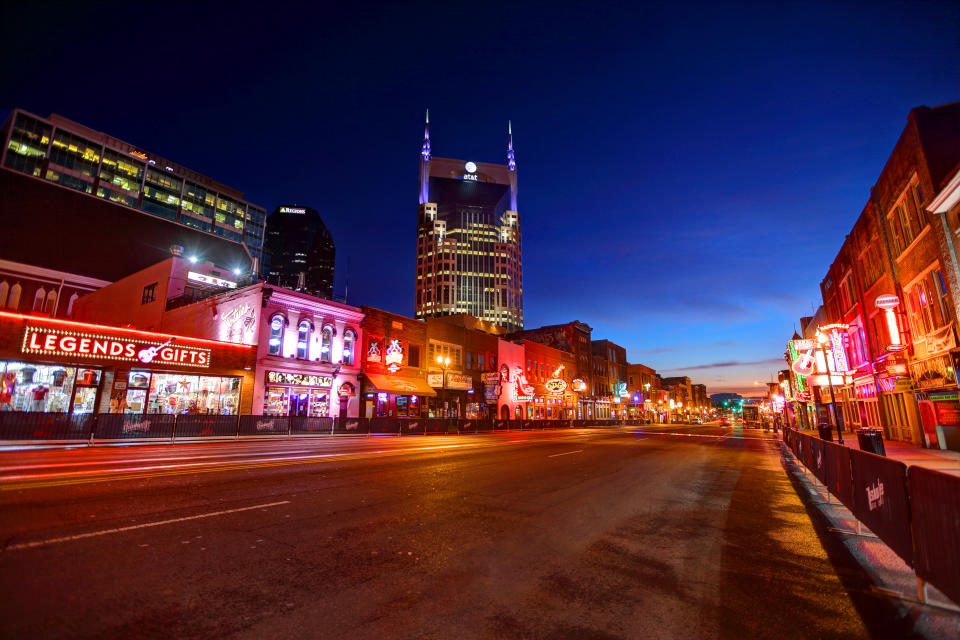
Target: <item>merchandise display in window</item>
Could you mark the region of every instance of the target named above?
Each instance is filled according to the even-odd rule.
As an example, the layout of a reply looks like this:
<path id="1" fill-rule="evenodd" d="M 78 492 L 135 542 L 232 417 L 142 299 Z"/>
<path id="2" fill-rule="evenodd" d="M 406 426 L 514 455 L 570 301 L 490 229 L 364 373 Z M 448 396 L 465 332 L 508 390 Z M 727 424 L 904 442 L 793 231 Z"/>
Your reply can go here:
<path id="1" fill-rule="evenodd" d="M 101 374 L 99 369 L 57 365 L 36 364 L 13 361 L 0 361 L 0 411 L 18 411 L 60 413 L 92 413 L 95 409 Z"/>

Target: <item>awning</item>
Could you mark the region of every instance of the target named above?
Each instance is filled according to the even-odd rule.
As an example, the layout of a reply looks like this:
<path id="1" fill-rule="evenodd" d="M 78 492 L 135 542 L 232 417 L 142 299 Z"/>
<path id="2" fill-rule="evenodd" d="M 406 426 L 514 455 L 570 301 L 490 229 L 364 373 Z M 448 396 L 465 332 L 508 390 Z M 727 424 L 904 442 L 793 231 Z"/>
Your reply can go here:
<path id="1" fill-rule="evenodd" d="M 365 374 L 370 383 L 379 391 L 401 395 L 413 395 L 435 397 L 437 392 L 428 385 L 424 379 L 399 377 L 376 374 Z"/>

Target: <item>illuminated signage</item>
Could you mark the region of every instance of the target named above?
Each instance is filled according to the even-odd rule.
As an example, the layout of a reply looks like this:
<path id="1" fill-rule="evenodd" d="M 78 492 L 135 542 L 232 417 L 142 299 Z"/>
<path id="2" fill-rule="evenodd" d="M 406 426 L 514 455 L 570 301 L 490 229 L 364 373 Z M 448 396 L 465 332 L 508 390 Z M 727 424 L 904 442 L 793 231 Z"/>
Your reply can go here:
<path id="1" fill-rule="evenodd" d="M 573 391 L 577 392 L 581 392 L 585 390 L 587 386 L 584 380 L 580 379 L 574 379 L 572 383 L 572 387 Z"/>
<path id="2" fill-rule="evenodd" d="M 893 309 L 899 306 L 900 302 L 898 296 L 890 294 L 885 294 L 877 297 L 875 301 L 876 308 L 885 309 Z"/>
<path id="3" fill-rule="evenodd" d="M 380 345 L 379 341 L 371 340 L 369 346 L 367 354 L 367 361 L 370 362 L 377 363 L 381 362 L 381 354 Z"/>
<path id="4" fill-rule="evenodd" d="M 354 396 L 356 392 L 355 386 L 351 383 L 347 382 L 343 382 L 339 387 L 338 394 L 342 397 L 347 397 Z"/>
<path id="5" fill-rule="evenodd" d="M 244 344 L 254 344 L 257 321 L 257 313 L 249 303 L 245 301 L 220 314 L 220 339 L 224 341 L 236 342 Z"/>
<path id="6" fill-rule="evenodd" d="M 626 397 L 629 395 L 626 382 L 619 382 L 618 384 L 617 395 L 622 398 L 622 397 Z"/>
<path id="7" fill-rule="evenodd" d="M 187 276 L 189 280 L 193 281 L 232 289 L 237 287 L 237 283 L 207 275 L 191 271 L 189 271 Z"/>
<path id="8" fill-rule="evenodd" d="M 534 391 L 534 387 L 528 383 L 524 374 L 523 373 L 521 368 L 515 366 L 514 375 L 514 389 L 515 399 L 518 401 L 528 401 L 533 399 Z"/>
<path id="9" fill-rule="evenodd" d="M 443 373 L 427 373 L 427 381 L 428 385 L 434 388 L 439 388 L 443 386 Z"/>
<path id="10" fill-rule="evenodd" d="M 806 351 L 813 350 L 817 348 L 817 343 L 815 339 L 812 338 L 808 339 L 800 339 L 792 340 L 793 347 L 798 351 Z"/>
<path id="11" fill-rule="evenodd" d="M 298 374 L 274 371 L 268 371 L 266 375 L 266 381 L 269 383 L 289 385 L 320 387 L 330 387 L 332 384 L 332 377 L 319 375 L 307 374 Z"/>
<path id="12" fill-rule="evenodd" d="M 392 373 L 396 372 L 401 368 L 403 352 L 399 339 L 392 339 L 385 352 L 385 357 L 384 359 L 387 370 Z"/>
<path id="13" fill-rule="evenodd" d="M 306 209 L 302 208 L 282 207 L 280 209 L 280 213 L 302 214 L 306 214 Z"/>
<path id="14" fill-rule="evenodd" d="M 832 348 L 832 354 L 836 372 L 845 372 L 849 370 L 849 367 L 846 355 L 845 347 L 843 343 L 846 334 L 838 331 L 831 331 L 829 337 Z"/>
<path id="15" fill-rule="evenodd" d="M 25 331 L 21 349 L 22 353 L 64 356 L 73 356 L 85 358 L 148 363 L 154 363 L 181 366 L 206 368 L 210 366 L 211 353 L 209 348 L 173 345 L 173 339 L 162 342 L 133 338 L 124 338 L 72 330 L 50 329 L 28 326 Z"/>
<path id="16" fill-rule="evenodd" d="M 567 387 L 567 383 L 563 380 L 559 378 L 551 378 L 544 383 L 549 393 L 558 395 L 563 394 Z"/>
<path id="17" fill-rule="evenodd" d="M 884 315 L 885 323 L 887 327 L 889 344 L 885 349 L 889 351 L 903 351 L 906 347 L 902 340 L 897 315 L 893 307 L 884 308 Z"/>
<path id="18" fill-rule="evenodd" d="M 446 379 L 446 388 L 456 390 L 469 390 L 473 388 L 473 381 L 472 376 L 460 374 L 448 373 Z"/>

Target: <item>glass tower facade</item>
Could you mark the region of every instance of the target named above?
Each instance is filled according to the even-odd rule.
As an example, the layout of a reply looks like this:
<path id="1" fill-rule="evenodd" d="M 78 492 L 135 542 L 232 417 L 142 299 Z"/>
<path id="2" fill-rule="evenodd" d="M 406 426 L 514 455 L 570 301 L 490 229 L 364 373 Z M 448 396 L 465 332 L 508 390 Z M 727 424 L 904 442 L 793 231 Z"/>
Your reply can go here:
<path id="1" fill-rule="evenodd" d="M 510 139 L 507 166 L 431 157 L 429 135 L 427 129 L 421 159 L 420 202 L 418 216 L 415 316 L 420 318 L 459 314 L 468 314 L 515 331 L 523 328 L 522 256 L 519 218 L 516 208 L 516 169 Z"/>
<path id="2" fill-rule="evenodd" d="M 244 244 L 257 263 L 261 262 L 266 211 L 242 200 L 243 194 L 199 174 L 102 133 L 94 131 L 56 115 L 44 119 L 17 109 L 11 115 L 4 127 L 3 167 L 98 198 Z"/>

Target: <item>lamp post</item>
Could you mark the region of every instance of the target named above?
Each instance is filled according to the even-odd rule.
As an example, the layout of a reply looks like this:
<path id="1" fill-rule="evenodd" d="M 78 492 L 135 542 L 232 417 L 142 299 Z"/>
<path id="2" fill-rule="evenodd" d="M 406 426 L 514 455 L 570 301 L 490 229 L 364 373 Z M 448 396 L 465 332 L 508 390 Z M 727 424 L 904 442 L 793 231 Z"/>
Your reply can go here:
<path id="1" fill-rule="evenodd" d="M 834 389 L 832 382 L 832 377 L 829 360 L 827 353 L 826 346 L 829 340 L 828 336 L 818 330 L 817 335 L 817 342 L 823 355 L 826 366 L 828 380 L 831 396 L 831 405 L 833 412 L 832 418 L 833 426 L 835 426 L 837 431 L 838 443 L 843 446 L 844 443 L 842 432 L 842 427 L 840 418 L 837 412 L 836 399 Z"/>
<path id="2" fill-rule="evenodd" d="M 446 408 L 444 405 L 445 393 L 444 393 L 446 381 L 445 374 L 450 362 L 450 358 L 438 354 L 436 360 L 442 371 L 442 379 L 440 401 L 440 405 L 442 413 L 442 417 L 447 417 L 446 412 Z"/>

